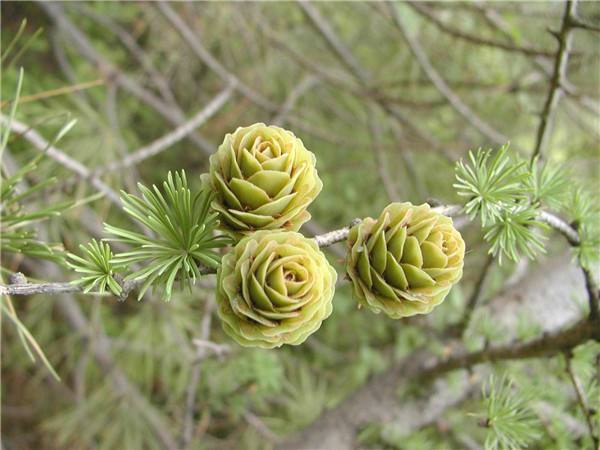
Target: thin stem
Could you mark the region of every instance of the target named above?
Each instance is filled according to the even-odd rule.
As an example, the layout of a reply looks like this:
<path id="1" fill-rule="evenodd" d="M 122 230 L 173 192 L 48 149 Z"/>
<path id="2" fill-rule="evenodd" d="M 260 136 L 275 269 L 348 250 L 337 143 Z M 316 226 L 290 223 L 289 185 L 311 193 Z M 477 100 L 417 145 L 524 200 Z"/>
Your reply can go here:
<path id="1" fill-rule="evenodd" d="M 468 301 L 464 311 L 462 319 L 456 325 L 455 332 L 457 336 L 462 336 L 463 332 L 468 328 L 475 309 L 481 297 L 485 283 L 493 265 L 495 258 L 491 255 L 488 256 L 475 285 L 474 289 Z"/>
<path id="2" fill-rule="evenodd" d="M 484 46 L 498 49 L 509 52 L 514 52 L 523 54 L 527 56 L 536 56 L 553 57 L 555 53 L 527 46 L 519 46 L 512 44 L 486 38 L 479 35 L 466 33 L 459 29 L 449 26 L 434 14 L 429 8 L 418 2 L 411 1 L 408 4 L 416 11 L 437 27 L 441 31 L 452 36 L 478 46 Z"/>
<path id="3" fill-rule="evenodd" d="M 508 137 L 498 131 L 480 117 L 468 106 L 461 99 L 449 86 L 433 66 L 425 52 L 416 38 L 408 31 L 399 13 L 395 4 L 390 3 L 388 5 L 395 24 L 403 35 L 414 56 L 422 70 L 436 88 L 447 100 L 454 109 L 469 123 L 482 134 L 495 143 L 500 144 L 504 144 L 509 140 Z"/>
<path id="4" fill-rule="evenodd" d="M 568 0 L 566 3 L 560 31 L 554 34 L 558 41 L 559 47 L 556 54 L 552 76 L 550 82 L 550 88 L 541 114 L 540 123 L 537 132 L 535 144 L 531 159 L 532 161 L 542 153 L 551 135 L 551 128 L 556 109 L 559 102 L 563 87 L 566 81 L 566 74 L 569 55 L 572 43 L 572 33 L 573 27 L 570 23 L 576 15 L 577 0 Z"/>
<path id="5" fill-rule="evenodd" d="M 575 373 L 572 364 L 572 352 L 566 352 L 565 355 L 566 370 L 575 392 L 579 404 L 584 415 L 590 436 L 594 444 L 594 448 L 599 448 L 600 438 L 595 432 L 593 422 L 591 410 L 588 404 L 583 387 L 580 382 Z"/>
<path id="6" fill-rule="evenodd" d="M 205 347 L 199 347 L 198 352 L 198 357 L 194 362 L 190 375 L 190 379 L 187 387 L 186 394 L 185 411 L 181 439 L 181 450 L 188 450 L 191 444 L 193 435 L 194 415 L 196 400 L 196 395 L 200 380 L 203 359 L 207 357 L 209 353 Z M 212 312 L 214 305 L 214 300 L 211 298 L 206 300 L 200 333 L 200 338 L 204 341 L 209 341 L 212 316 Z"/>
<path id="7" fill-rule="evenodd" d="M 220 110 L 231 97 L 234 88 L 230 85 L 224 89 L 216 96 L 202 109 L 187 121 L 174 129 L 167 134 L 147 145 L 138 149 L 124 157 L 122 160 L 110 163 L 103 167 L 94 171 L 97 173 L 102 173 L 135 165 L 167 149 L 183 139 L 197 128 L 206 122 L 216 113 Z"/>
<path id="8" fill-rule="evenodd" d="M 38 150 L 44 152 L 51 158 L 66 168 L 80 177 L 89 181 L 95 189 L 102 193 L 113 203 L 119 206 L 121 205 L 119 195 L 111 188 L 97 177 L 93 176 L 91 170 L 81 163 L 71 157 L 61 150 L 53 146 L 36 131 L 24 123 L 14 120 L 10 122 L 6 116 L 0 114 L 0 122 L 4 124 L 9 124 L 10 130 L 21 135 L 28 141 Z"/>
<path id="9" fill-rule="evenodd" d="M 567 240 L 571 246 L 578 246 L 580 243 L 580 239 L 577 230 L 570 225 L 559 217 L 551 213 L 544 211 L 540 211 L 537 216 L 537 220 L 541 222 L 545 223 L 555 230 L 561 233 Z"/>

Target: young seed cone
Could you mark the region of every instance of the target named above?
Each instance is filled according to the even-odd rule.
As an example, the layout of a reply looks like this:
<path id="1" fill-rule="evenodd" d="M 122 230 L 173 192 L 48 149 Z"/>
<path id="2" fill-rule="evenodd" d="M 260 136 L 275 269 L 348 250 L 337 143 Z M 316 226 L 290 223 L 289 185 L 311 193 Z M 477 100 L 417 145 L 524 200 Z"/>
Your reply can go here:
<path id="1" fill-rule="evenodd" d="M 311 217 L 306 209 L 322 189 L 322 183 L 315 168 L 316 160 L 314 154 L 306 149 L 301 140 L 291 132 L 278 127 L 258 123 L 247 127 L 240 127 L 232 134 L 227 134 L 217 152 L 210 157 L 210 172 L 202 176 L 202 183 L 215 192 L 216 196 L 212 204 L 213 208 L 219 212 L 223 228 L 238 238 L 258 230 L 271 230 L 282 229 L 296 231 Z"/>
<path id="2" fill-rule="evenodd" d="M 385 208 L 378 219 L 367 218 L 351 229 L 347 242 L 348 246 L 347 273 L 353 285 L 353 292 L 359 303 L 377 313 L 383 312 L 392 318 L 398 318 L 428 313 L 443 301 L 454 284 L 458 282 L 462 275 L 465 244 L 460 234 L 453 226 L 452 219 L 434 211 L 426 204 L 415 206 L 410 203 L 392 203 Z"/>
<path id="3" fill-rule="evenodd" d="M 313 239 L 306 238 L 299 233 L 283 231 L 259 231 L 242 239 L 231 252 L 224 256 L 217 275 L 217 294 L 218 312 L 225 332 L 242 346 L 269 348 L 278 347 L 284 344 L 298 345 L 319 328 L 321 324 L 332 312 L 332 303 L 337 275 Z"/>

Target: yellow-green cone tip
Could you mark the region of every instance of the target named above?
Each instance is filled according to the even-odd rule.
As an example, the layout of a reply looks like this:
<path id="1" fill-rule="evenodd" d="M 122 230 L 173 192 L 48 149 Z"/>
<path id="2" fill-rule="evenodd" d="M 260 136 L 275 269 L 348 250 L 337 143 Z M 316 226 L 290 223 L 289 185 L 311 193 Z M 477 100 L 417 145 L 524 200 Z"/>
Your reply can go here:
<path id="1" fill-rule="evenodd" d="M 392 203 L 385 208 L 377 220 L 368 217 L 352 228 L 347 241 L 348 253 L 346 269 L 353 286 L 354 295 L 359 303 L 377 313 L 383 312 L 393 319 L 428 313 L 445 299 L 451 288 L 462 276 L 465 245 L 461 235 L 453 226 L 452 219 L 433 210 L 426 204 L 416 206 L 409 203 Z"/>

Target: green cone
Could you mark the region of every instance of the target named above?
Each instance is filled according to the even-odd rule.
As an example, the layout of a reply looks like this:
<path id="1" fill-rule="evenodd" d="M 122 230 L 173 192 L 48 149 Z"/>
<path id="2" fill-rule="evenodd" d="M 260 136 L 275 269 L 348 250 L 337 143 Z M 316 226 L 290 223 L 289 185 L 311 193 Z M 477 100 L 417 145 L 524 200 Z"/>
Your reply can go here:
<path id="1" fill-rule="evenodd" d="M 232 134 L 227 134 L 217 152 L 210 157 L 210 172 L 202 176 L 202 182 L 217 194 L 211 206 L 220 213 L 222 226 L 237 236 L 259 230 L 283 229 L 295 231 L 312 216 L 306 211 L 308 206 L 323 188 L 315 167 L 316 159 L 313 153 L 307 150 L 300 139 L 291 132 L 278 127 L 258 123 L 247 127 L 240 127 Z"/>
<path id="2" fill-rule="evenodd" d="M 434 211 L 426 204 L 415 206 L 410 203 L 392 203 L 385 208 L 378 219 L 367 218 L 350 230 L 348 241 L 347 273 L 353 284 L 354 294 L 360 304 L 368 307 L 376 313 L 383 312 L 393 318 L 398 318 L 427 313 L 444 300 L 453 285 L 461 279 L 465 246 L 460 234 L 454 227 L 451 219 Z"/>
<path id="3" fill-rule="evenodd" d="M 231 252 L 225 255 L 217 275 L 217 294 L 218 312 L 225 332 L 242 346 L 269 348 L 278 347 L 284 344 L 298 345 L 319 328 L 321 324 L 332 312 L 332 302 L 337 274 L 318 247 L 314 240 L 306 238 L 299 233 L 284 231 L 259 231 L 242 239 Z"/>

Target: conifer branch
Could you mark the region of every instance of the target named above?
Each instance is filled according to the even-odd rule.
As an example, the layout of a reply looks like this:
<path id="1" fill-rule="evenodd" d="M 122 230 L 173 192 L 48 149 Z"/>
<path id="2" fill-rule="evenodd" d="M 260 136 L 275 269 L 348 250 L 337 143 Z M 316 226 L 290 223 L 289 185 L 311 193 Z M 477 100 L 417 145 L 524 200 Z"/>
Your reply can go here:
<path id="1" fill-rule="evenodd" d="M 0 285 L 0 296 L 5 295 L 14 295 L 21 296 L 41 294 L 48 295 L 53 295 L 65 293 L 76 293 L 83 292 L 83 287 L 67 282 L 27 283 L 25 276 L 18 278 L 17 283 L 11 283 L 7 285 Z M 324 248 L 347 239 L 351 227 L 360 221 L 360 219 L 354 219 L 349 226 L 314 236 L 315 241 L 319 247 Z M 122 288 L 122 293 L 118 298 L 122 300 L 126 299 L 132 291 L 139 287 L 142 283 L 141 281 L 133 280 L 122 281 L 116 280 Z M 454 205 L 448 206 L 439 206 L 432 209 L 440 213 L 451 216 L 456 214 L 460 211 L 460 206 Z M 215 274 L 217 270 L 201 265 L 199 269 L 201 275 Z"/>
<path id="2" fill-rule="evenodd" d="M 553 33 L 558 41 L 559 47 L 556 53 L 549 91 L 541 114 L 539 127 L 538 127 L 534 149 L 531 157 L 532 161 L 542 153 L 550 138 L 555 112 L 559 102 L 563 87 L 566 82 L 566 74 L 568 61 L 572 43 L 572 33 L 573 27 L 571 23 L 576 16 L 577 0 L 567 0 L 565 6 L 561 27 L 557 33 Z"/>

